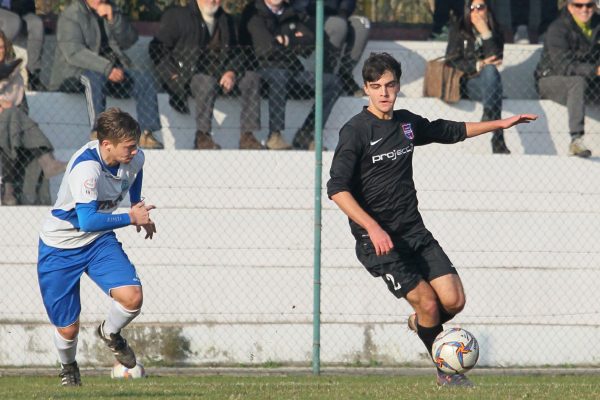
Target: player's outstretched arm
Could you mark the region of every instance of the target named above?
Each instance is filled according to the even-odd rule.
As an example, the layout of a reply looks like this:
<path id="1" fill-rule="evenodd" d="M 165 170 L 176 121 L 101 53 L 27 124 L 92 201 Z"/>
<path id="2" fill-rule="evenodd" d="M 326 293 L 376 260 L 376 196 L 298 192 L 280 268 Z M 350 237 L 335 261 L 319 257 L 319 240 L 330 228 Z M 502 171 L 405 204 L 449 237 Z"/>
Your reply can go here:
<path id="1" fill-rule="evenodd" d="M 467 137 L 473 137 L 500 129 L 507 129 L 513 126 L 524 123 L 528 123 L 535 120 L 539 117 L 534 114 L 520 114 L 512 117 L 498 120 L 479 122 L 466 122 Z"/>
<path id="2" fill-rule="evenodd" d="M 388 233 L 383 230 L 380 226 L 358 203 L 350 192 L 344 191 L 332 195 L 331 198 L 348 217 L 365 229 L 366 229 L 373 244 L 377 255 L 381 255 L 388 254 L 393 247 L 393 243 Z"/>

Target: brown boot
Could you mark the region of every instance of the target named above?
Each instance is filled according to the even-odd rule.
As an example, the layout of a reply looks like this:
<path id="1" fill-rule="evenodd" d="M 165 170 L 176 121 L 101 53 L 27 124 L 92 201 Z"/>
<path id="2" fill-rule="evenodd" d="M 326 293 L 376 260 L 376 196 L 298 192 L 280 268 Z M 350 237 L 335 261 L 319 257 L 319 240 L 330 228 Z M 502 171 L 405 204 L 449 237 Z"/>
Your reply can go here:
<path id="1" fill-rule="evenodd" d="M 241 134 L 239 144 L 239 149 L 256 150 L 260 150 L 265 148 L 262 145 L 254 135 L 252 132 L 245 132 Z"/>
<path id="2" fill-rule="evenodd" d="M 288 150 L 292 148 L 292 146 L 285 141 L 285 140 L 279 131 L 272 131 L 267 141 L 266 146 L 268 149 L 275 150 Z"/>
<path id="3" fill-rule="evenodd" d="M 44 176 L 49 179 L 49 178 L 53 177 L 62 173 L 66 170 L 67 163 L 61 161 L 55 160 L 53 153 L 45 153 L 38 158 L 38 162 L 42 169 Z"/>
<path id="4" fill-rule="evenodd" d="M 5 206 L 16 206 L 18 203 L 14 193 L 14 188 L 12 183 L 9 183 L 5 182 L 4 185 L 4 192 L 2 196 L 2 205 Z"/>
<path id="5" fill-rule="evenodd" d="M 215 143 L 210 133 L 199 131 L 197 131 L 195 141 L 195 149 L 216 150 L 221 149 L 221 146 L 219 144 Z"/>
<path id="6" fill-rule="evenodd" d="M 143 130 L 139 142 L 139 146 L 144 149 L 163 149 L 164 145 L 154 137 L 152 132 L 148 130 Z"/>

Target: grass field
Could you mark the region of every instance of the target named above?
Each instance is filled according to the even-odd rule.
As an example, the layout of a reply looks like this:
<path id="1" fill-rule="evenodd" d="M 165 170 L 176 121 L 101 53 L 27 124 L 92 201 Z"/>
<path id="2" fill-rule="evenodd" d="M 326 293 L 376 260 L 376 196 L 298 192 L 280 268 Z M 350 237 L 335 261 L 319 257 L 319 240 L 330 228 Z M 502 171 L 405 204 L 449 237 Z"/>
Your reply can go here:
<path id="1" fill-rule="evenodd" d="M 296 375 L 292 376 L 208 376 L 190 377 L 156 376 L 134 381 L 118 381 L 103 377 L 83 377 L 83 386 L 79 388 L 61 388 L 57 377 L 0 377 L 0 399 L 172 399 L 328 399 L 484 399 L 600 399 L 600 378 L 594 375 L 569 375 L 509 376 L 477 375 L 472 377 L 477 386 L 472 389 L 437 389 L 431 376 L 320 376 Z"/>

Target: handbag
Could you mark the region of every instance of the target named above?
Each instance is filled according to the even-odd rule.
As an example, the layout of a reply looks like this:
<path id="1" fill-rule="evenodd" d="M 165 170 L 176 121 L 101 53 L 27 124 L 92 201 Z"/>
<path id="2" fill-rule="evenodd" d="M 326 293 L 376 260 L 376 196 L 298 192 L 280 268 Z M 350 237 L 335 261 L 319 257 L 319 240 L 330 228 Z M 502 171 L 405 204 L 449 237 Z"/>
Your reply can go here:
<path id="1" fill-rule="evenodd" d="M 441 57 L 427 61 L 424 79 L 423 96 L 428 97 L 436 97 L 448 103 L 456 103 L 461 99 L 460 86 L 460 82 L 464 72 L 446 64 L 446 57 Z"/>

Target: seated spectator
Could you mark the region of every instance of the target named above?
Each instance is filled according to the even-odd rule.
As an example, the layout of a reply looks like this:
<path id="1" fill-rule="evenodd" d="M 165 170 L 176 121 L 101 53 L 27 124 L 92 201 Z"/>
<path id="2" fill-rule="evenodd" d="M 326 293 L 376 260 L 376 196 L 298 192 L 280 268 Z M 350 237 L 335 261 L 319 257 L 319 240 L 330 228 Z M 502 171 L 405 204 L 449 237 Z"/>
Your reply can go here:
<path id="1" fill-rule="evenodd" d="M 23 29 L 23 22 L 25 22 L 27 33 L 27 66 L 29 86 L 30 90 L 46 90 L 40 79 L 41 59 L 44 37 L 44 28 L 42 19 L 36 15 L 36 6 L 34 0 L 0 0 L 0 29 L 3 30 L 9 40 L 13 43 Z"/>
<path id="2" fill-rule="evenodd" d="M 187 6 L 169 8 L 162 16 L 158 32 L 150 45 L 150 55 L 155 64 L 159 78 L 169 95 L 169 103 L 179 113 L 190 113 L 186 102 L 189 90 L 196 101 L 196 135 L 194 145 L 195 149 L 220 149 L 219 145 L 214 142 L 211 135 L 212 114 L 217 95 L 231 93 L 235 85 L 239 86 L 241 93 L 241 132 L 239 149 L 263 149 L 253 132 L 260 129 L 260 75 L 253 71 L 242 71 L 234 21 L 220 6 L 222 0 L 196 0 L 189 2 Z"/>
<path id="3" fill-rule="evenodd" d="M 600 94 L 600 15 L 596 14 L 597 8 L 596 2 L 592 0 L 568 0 L 567 4 L 556 21 L 551 24 L 546 33 L 541 57 L 535 72 L 539 94 L 542 99 L 550 99 L 567 107 L 571 141 L 568 154 L 581 157 L 589 157 L 592 153 L 583 143 L 585 111 L 586 103 L 598 103 Z"/>
<path id="4" fill-rule="evenodd" d="M 542 42 L 542 38 L 549 25 L 558 16 L 558 4 L 556 0 L 549 1 L 547 0 L 511 0 L 511 20 L 514 43 L 525 44 Z"/>
<path id="5" fill-rule="evenodd" d="M 450 29 L 446 55 L 448 64 L 464 72 L 464 77 L 461 83 L 461 89 L 464 95 L 471 100 L 482 101 L 483 105 L 483 112 L 482 121 L 488 121 L 501 119 L 502 105 L 502 87 L 501 76 L 497 68 L 502 64 L 504 41 L 503 35 L 486 0 L 467 0 L 463 17 Z M 493 153 L 502 154 L 509 154 L 510 152 L 505 143 L 503 131 L 499 129 L 493 133 L 491 141 Z"/>
<path id="6" fill-rule="evenodd" d="M 244 8 L 240 25 L 240 40 L 243 44 L 252 46 L 261 75 L 268 85 L 269 119 L 269 137 L 267 141 L 267 148 L 277 150 L 292 148 L 281 135 L 285 124 L 285 109 L 290 85 L 309 86 L 313 91 L 315 86 L 315 72 L 305 70 L 298 56 L 310 54 L 314 49 L 314 33 L 301 20 L 298 14 L 283 0 L 254 0 Z M 323 122 L 325 123 L 341 91 L 341 84 L 339 79 L 331 73 L 325 73 L 323 77 Z M 314 149 L 315 109 L 314 105 L 302 125 L 295 135 L 292 146 L 297 149 Z"/>
<path id="7" fill-rule="evenodd" d="M 3 184 L 2 205 L 18 205 L 15 187 L 15 183 L 20 179 L 17 172 L 20 168 L 18 164 L 20 151 L 26 151 L 39 163 L 46 179 L 64 172 L 66 164 L 54 159 L 52 145 L 36 123 L 27 115 L 24 99 L 25 87 L 19 68 L 20 59 L 15 59 L 12 45 L 4 33 L 0 30 L 0 149 L 2 165 L 2 180 Z"/>
<path id="8" fill-rule="evenodd" d="M 435 0 L 434 5 L 432 30 L 429 37 L 429 40 L 444 41 L 448 40 L 449 22 L 451 21 L 450 14 L 452 11 L 453 21 L 456 21 L 463 17 L 464 0 Z"/>
<path id="9" fill-rule="evenodd" d="M 356 7 L 356 0 L 324 0 L 324 11 L 325 17 L 324 28 L 330 47 L 326 47 L 327 52 L 332 53 L 330 62 L 333 72 L 341 79 L 344 94 L 364 96 L 362 88 L 354 81 L 353 70 L 360 59 L 368 40 L 370 23 L 366 17 L 352 15 Z M 298 13 L 306 15 L 308 24 L 314 32 L 316 21 L 316 0 L 292 0 L 292 6 Z"/>
<path id="10" fill-rule="evenodd" d="M 105 110 L 107 93 L 117 97 L 127 97 L 131 95 L 136 99 L 137 118 L 143 131 L 140 140 L 140 146 L 149 149 L 162 149 L 163 145 L 153 136 L 153 132 L 161 128 L 160 123 L 156 88 L 152 74 L 135 69 L 131 61 L 123 51 L 133 45 L 137 41 L 138 35 L 120 10 L 105 0 L 74 0 L 60 15 L 57 25 L 57 46 L 49 86 L 50 90 L 56 90 L 68 92 L 85 92 L 90 122 L 92 129 L 99 114 Z"/>

